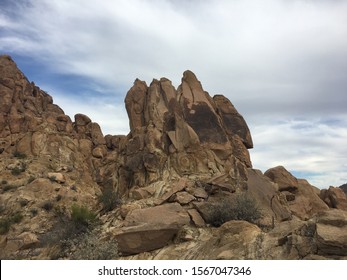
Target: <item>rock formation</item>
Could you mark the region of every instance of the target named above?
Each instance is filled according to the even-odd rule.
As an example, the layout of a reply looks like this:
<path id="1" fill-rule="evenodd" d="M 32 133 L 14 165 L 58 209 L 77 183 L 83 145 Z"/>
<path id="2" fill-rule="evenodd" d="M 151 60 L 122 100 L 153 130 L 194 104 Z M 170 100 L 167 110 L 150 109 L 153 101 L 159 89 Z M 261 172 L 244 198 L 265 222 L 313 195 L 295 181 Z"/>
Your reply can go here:
<path id="1" fill-rule="evenodd" d="M 192 72 L 185 71 L 180 85 L 176 90 L 168 79 L 153 80 L 149 86 L 137 78 L 125 97 L 125 105 L 129 116 L 130 130 L 128 135 L 103 135 L 100 126 L 81 112 L 71 120 L 60 107 L 54 104 L 52 97 L 27 79 L 9 56 L 0 56 L 0 258 L 20 258 L 37 259 L 56 258 L 62 228 L 69 232 L 67 226 L 73 218 L 72 209 L 76 203 L 97 212 L 100 223 L 96 231 L 99 241 L 118 242 L 118 249 L 124 259 L 346 259 L 347 197 L 340 188 L 331 187 L 327 190 L 319 190 L 303 179 L 296 178 L 282 166 L 272 168 L 263 173 L 259 170 L 253 169 L 248 151 L 253 145 L 251 134 L 245 121 L 228 99 L 221 95 L 210 96 Z M 105 209 L 100 201 L 101 194 L 109 194 L 104 200 L 117 198 L 113 208 Z M 242 213 L 254 208 L 262 211 L 247 218 Z"/>

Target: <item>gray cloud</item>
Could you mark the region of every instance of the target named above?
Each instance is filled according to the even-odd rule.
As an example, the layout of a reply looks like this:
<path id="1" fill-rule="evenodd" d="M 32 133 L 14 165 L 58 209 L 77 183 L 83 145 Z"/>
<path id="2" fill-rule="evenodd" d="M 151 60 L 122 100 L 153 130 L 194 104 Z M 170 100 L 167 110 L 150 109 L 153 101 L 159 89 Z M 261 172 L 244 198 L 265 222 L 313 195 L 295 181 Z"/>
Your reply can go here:
<path id="1" fill-rule="evenodd" d="M 72 115 L 75 110 L 88 112 L 101 123 L 106 133 L 125 132 L 128 123 L 122 99 L 136 77 L 150 82 L 152 78 L 169 77 L 176 86 L 180 83 L 181 73 L 188 68 L 194 71 L 209 94 L 223 93 L 231 100 L 249 123 L 254 138 L 255 148 L 251 153 L 255 167 L 264 169 L 281 163 L 299 174 L 316 174 L 310 177 L 317 185 L 325 187 L 329 184 L 341 184 L 347 182 L 346 151 L 341 143 L 346 138 L 347 70 L 347 1 L 270 0 L 258 1 L 247 0 L 223 1 L 210 0 L 202 1 L 124 1 L 60 0 L 39 0 L 35 1 L 2 1 L 0 16 L 0 50 L 28 57 L 45 64 L 51 73 L 83 76 L 90 80 L 96 92 L 113 89 L 114 95 L 101 94 L 97 97 L 98 105 L 108 108 L 103 115 L 95 109 L 95 97 L 84 98 L 85 102 L 82 106 L 77 96 L 71 97 L 71 92 L 64 93 L 58 84 L 47 84 L 53 96 L 57 93 L 56 102 Z M 108 106 L 114 97 L 114 107 Z M 110 113 L 114 109 L 118 110 L 116 114 Z"/>

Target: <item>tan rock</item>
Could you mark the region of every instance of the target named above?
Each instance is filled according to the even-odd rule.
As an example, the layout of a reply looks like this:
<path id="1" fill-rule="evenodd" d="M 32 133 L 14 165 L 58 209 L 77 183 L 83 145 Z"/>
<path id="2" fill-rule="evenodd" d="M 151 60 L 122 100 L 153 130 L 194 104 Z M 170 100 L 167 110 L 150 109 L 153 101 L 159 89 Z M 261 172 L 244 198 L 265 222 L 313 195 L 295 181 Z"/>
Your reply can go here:
<path id="1" fill-rule="evenodd" d="M 107 150 L 105 145 L 101 145 L 93 149 L 92 154 L 94 157 L 99 158 L 104 158 L 107 154 Z"/>
<path id="2" fill-rule="evenodd" d="M 320 191 L 320 196 L 323 201 L 331 208 L 335 208 L 347 211 L 347 197 L 341 188 L 336 188 L 331 186 L 328 190 L 324 189 Z"/>
<path id="3" fill-rule="evenodd" d="M 74 116 L 75 120 L 75 124 L 78 126 L 85 126 L 89 124 L 90 122 L 91 124 L 91 119 L 87 116 L 83 114 L 77 114 Z"/>
<path id="4" fill-rule="evenodd" d="M 161 248 L 168 244 L 174 237 L 178 233 L 178 228 L 174 226 L 145 224 L 134 226 L 126 227 L 113 233 L 113 238 L 118 242 L 118 248 L 119 252 L 123 255 L 128 255 L 151 251 L 156 249 Z"/>
<path id="5" fill-rule="evenodd" d="M 265 176 L 269 177 L 271 181 L 272 181 L 278 185 L 279 191 L 287 191 L 294 192 L 296 191 L 298 187 L 298 183 L 296 178 L 282 166 L 276 166 L 278 167 L 271 168 L 264 173 Z"/>
<path id="6" fill-rule="evenodd" d="M 326 254 L 338 255 L 347 256 L 347 225 L 341 227 L 337 227 L 329 225 L 317 223 L 317 241 L 318 249 L 322 252 Z"/>
<path id="7" fill-rule="evenodd" d="M 328 210 L 330 208 L 321 199 L 317 193 L 316 188 L 311 185 L 305 180 L 299 178 L 298 182 L 298 186 L 297 190 L 295 194 L 295 200 L 291 201 L 288 201 L 289 208 L 293 215 L 298 217 L 303 220 L 308 220 L 316 214 L 322 211 Z"/>
<path id="8" fill-rule="evenodd" d="M 66 180 L 64 174 L 56 172 L 49 172 L 47 175 L 47 176 L 50 180 L 58 183 L 61 184 L 65 183 Z"/>
<path id="9" fill-rule="evenodd" d="M 186 211 L 182 207 L 182 206 L 177 203 L 169 203 L 163 205 L 142 209 L 136 209 L 127 215 L 124 222 L 126 226 L 139 225 L 139 224 L 160 225 L 166 225 L 170 226 L 175 225 L 179 226 L 189 224 L 190 218 Z"/>
<path id="10" fill-rule="evenodd" d="M 262 211 L 263 217 L 261 223 L 268 226 L 272 226 L 273 220 L 280 222 L 291 219 L 291 215 L 288 204 L 285 200 L 281 200 L 279 193 L 275 190 L 277 189 L 275 185 L 268 177 L 263 175 L 260 170 L 248 169 L 248 180 L 247 184 L 248 188 L 247 192 L 255 199 L 259 207 Z"/>
<path id="11" fill-rule="evenodd" d="M 21 242 L 21 246 L 20 244 L 19 250 L 23 250 L 32 248 L 36 246 L 40 242 L 37 235 L 33 233 L 29 232 L 24 232 L 19 235 L 18 234 L 18 238 Z"/>
<path id="12" fill-rule="evenodd" d="M 196 209 L 191 209 L 187 210 L 187 211 L 193 222 L 197 227 L 202 227 L 206 226 L 205 222 L 204 220 Z"/>
<path id="13" fill-rule="evenodd" d="M 190 202 L 195 200 L 195 197 L 190 194 L 187 192 L 177 192 L 174 196 L 174 201 L 178 202 L 179 204 L 184 205 L 190 203 Z"/>

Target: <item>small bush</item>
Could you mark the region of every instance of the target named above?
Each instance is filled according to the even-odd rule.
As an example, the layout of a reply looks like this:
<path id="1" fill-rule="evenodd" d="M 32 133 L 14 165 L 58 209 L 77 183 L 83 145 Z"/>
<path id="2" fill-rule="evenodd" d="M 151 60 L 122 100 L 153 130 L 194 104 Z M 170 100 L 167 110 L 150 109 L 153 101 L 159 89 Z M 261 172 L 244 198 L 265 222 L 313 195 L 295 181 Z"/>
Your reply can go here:
<path id="1" fill-rule="evenodd" d="M 31 208 L 30 211 L 33 217 L 37 215 L 38 214 L 38 210 L 35 208 Z"/>
<path id="2" fill-rule="evenodd" d="M 46 201 L 42 204 L 41 208 L 42 208 L 48 212 L 51 210 L 52 210 L 53 206 L 53 203 L 50 201 Z"/>
<path id="3" fill-rule="evenodd" d="M 7 180 L 3 180 L 2 179 L 1 184 L 4 185 L 8 184 L 8 181 Z"/>
<path id="4" fill-rule="evenodd" d="M 8 184 L 7 184 L 2 187 L 2 191 L 5 192 L 10 191 L 16 189 L 16 186 Z"/>
<path id="5" fill-rule="evenodd" d="M 98 196 L 98 200 L 100 204 L 101 203 L 103 207 L 102 209 L 106 212 L 113 210 L 121 204 L 121 200 L 119 198 L 117 193 L 114 189 L 110 188 L 107 188 L 102 191 L 102 193 Z"/>
<path id="6" fill-rule="evenodd" d="M 13 216 L 12 214 L 11 221 L 13 223 L 20 223 L 22 221 L 23 217 L 24 216 L 20 213 L 19 212 L 15 213 Z"/>
<path id="7" fill-rule="evenodd" d="M 61 200 L 62 199 L 62 195 L 60 194 L 59 194 L 56 196 L 56 200 L 57 202 Z"/>
<path id="8" fill-rule="evenodd" d="M 13 154 L 14 157 L 21 159 L 23 159 L 27 158 L 27 155 L 24 153 L 18 152 L 20 151 L 15 151 Z"/>
<path id="9" fill-rule="evenodd" d="M 71 218 L 74 223 L 78 225 L 84 226 L 88 226 L 86 227 L 93 225 L 96 221 L 96 216 L 97 216 L 95 212 L 91 211 L 86 207 L 84 206 L 80 206 L 76 204 L 73 204 L 71 210 L 72 210 L 71 214 Z"/>
<path id="10" fill-rule="evenodd" d="M 9 230 L 12 224 L 16 223 L 20 223 L 22 221 L 23 217 L 24 216 L 20 213 L 18 212 L 8 217 L 0 219 L 0 235 L 6 234 Z"/>
<path id="11" fill-rule="evenodd" d="M 19 175 L 23 172 L 22 168 L 18 167 L 15 167 L 15 168 L 11 170 L 11 174 L 15 176 L 18 176 Z"/>
<path id="12" fill-rule="evenodd" d="M 70 240 L 70 245 L 69 243 L 71 249 L 76 248 L 70 254 L 70 259 L 79 260 L 110 260 L 119 258 L 117 242 L 109 240 L 104 240 L 100 239 L 98 235 L 94 232 L 89 232 L 77 239 Z"/>
<path id="13" fill-rule="evenodd" d="M 0 219 L 0 235 L 6 234 L 9 230 L 11 225 L 11 220 L 8 218 L 2 218 L 4 219 Z"/>
<path id="14" fill-rule="evenodd" d="M 217 204 L 211 204 L 208 213 L 205 218 L 206 222 L 214 226 L 218 227 L 228 221 L 233 220 L 244 220 L 252 223 L 256 223 L 262 216 L 261 210 L 254 199 L 246 194 L 240 194 L 236 196 L 234 201 L 229 200 L 225 199 Z"/>

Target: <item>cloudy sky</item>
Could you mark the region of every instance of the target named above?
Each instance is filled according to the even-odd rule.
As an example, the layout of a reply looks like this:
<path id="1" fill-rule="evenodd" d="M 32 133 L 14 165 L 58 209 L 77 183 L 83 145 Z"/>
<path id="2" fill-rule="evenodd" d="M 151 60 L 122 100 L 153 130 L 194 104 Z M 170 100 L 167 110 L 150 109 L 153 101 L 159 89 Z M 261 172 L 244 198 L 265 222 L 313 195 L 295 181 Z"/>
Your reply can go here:
<path id="1" fill-rule="evenodd" d="M 210 95 L 223 94 L 229 98 L 246 120 L 251 130 L 255 147 L 250 151 L 254 167 L 264 171 L 276 165 L 283 165 L 297 177 L 308 179 L 311 184 L 321 188 L 340 185 L 347 182 L 347 2 L 343 0 L 189 0 L 20 0 L 0 0 L 0 53 L 10 54 L 27 77 L 52 95 L 55 102 L 71 116 L 80 112 L 85 113 L 101 125 L 105 134 L 128 134 L 128 120 L 124 106 L 124 96 L 137 77 L 149 84 L 153 78 L 168 77 L 177 88 L 184 70 L 189 69 L 193 71 Z"/>

